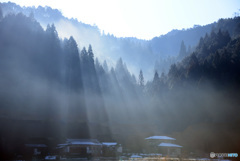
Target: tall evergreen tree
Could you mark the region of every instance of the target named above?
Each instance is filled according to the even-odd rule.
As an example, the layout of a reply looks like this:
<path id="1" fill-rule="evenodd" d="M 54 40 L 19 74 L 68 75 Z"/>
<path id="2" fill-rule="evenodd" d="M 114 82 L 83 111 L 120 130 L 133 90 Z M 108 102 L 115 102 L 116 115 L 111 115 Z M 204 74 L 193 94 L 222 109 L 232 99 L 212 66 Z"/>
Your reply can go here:
<path id="1" fill-rule="evenodd" d="M 46 58 L 42 61 L 46 62 L 44 67 L 46 71 L 45 74 L 47 74 L 47 77 L 51 79 L 54 79 L 58 81 L 60 80 L 60 76 L 61 70 L 60 72 L 61 62 L 60 58 L 61 54 L 59 53 L 63 52 L 61 50 L 59 37 L 55 27 L 53 23 L 52 25 L 48 25 L 45 34 L 46 34 L 45 38 L 43 42 L 45 46 L 46 47 L 42 50 L 45 50 L 43 54 L 45 57 Z M 32 22 L 36 22 L 34 21 L 33 21 L 29 18 Z"/>
<path id="2" fill-rule="evenodd" d="M 120 59 L 118 60 L 116 66 L 116 70 L 124 68 L 123 65 L 123 63 L 122 58 L 118 58 Z"/>
<path id="3" fill-rule="evenodd" d="M 70 89 L 75 91 L 80 92 L 80 91 L 83 87 L 82 88 L 81 70 L 80 62 L 79 53 L 78 49 L 77 44 L 73 37 L 71 36 L 67 42 L 66 41 L 65 48 L 67 49 L 65 49 L 67 53 L 64 54 L 66 54 L 67 68 L 67 78 Z"/>
<path id="4" fill-rule="evenodd" d="M 177 76 L 178 70 L 176 64 L 174 64 L 176 63 L 172 64 L 168 73 L 168 76 L 171 78 L 173 78 Z"/>
<path id="5" fill-rule="evenodd" d="M 106 60 L 104 60 L 103 64 L 103 68 L 105 71 L 106 72 L 110 71 L 109 70 Z"/>
<path id="6" fill-rule="evenodd" d="M 95 60 L 95 68 L 98 75 L 98 77 L 100 77 L 104 75 L 105 73 L 104 69 L 100 63 L 97 57 Z"/>
<path id="7" fill-rule="evenodd" d="M 178 55 L 179 59 L 185 58 L 183 57 L 187 56 L 187 52 L 186 47 L 183 40 L 182 40 L 180 49 L 179 53 L 179 57 Z"/>
<path id="8" fill-rule="evenodd" d="M 140 86 L 144 86 L 144 79 L 142 70 L 140 70 L 139 77 L 139 84 Z"/>
<path id="9" fill-rule="evenodd" d="M 94 56 L 91 44 L 90 44 L 88 48 L 88 52 L 89 60 L 91 63 L 94 63 Z"/>
<path id="10" fill-rule="evenodd" d="M 84 46 L 82 50 L 81 51 L 81 55 L 80 53 L 81 60 L 80 58 L 81 62 L 82 68 L 84 74 L 84 71 L 88 70 L 89 59 L 88 58 L 88 54 L 85 47 Z"/>
<path id="11" fill-rule="evenodd" d="M 153 82 L 158 82 L 159 80 L 159 75 L 157 71 L 155 71 Z"/>

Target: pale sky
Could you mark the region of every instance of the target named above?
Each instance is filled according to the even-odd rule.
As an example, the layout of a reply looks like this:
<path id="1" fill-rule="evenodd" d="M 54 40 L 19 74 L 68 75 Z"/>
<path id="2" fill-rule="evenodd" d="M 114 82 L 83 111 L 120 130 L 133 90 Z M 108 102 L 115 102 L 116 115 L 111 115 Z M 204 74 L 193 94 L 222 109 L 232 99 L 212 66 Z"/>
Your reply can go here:
<path id="1" fill-rule="evenodd" d="M 191 28 L 194 24 L 205 25 L 216 21 L 220 18 L 224 18 L 233 17 L 234 12 L 239 12 L 240 6 L 240 0 L 64 0 L 12 0 L 10 1 L 23 6 L 49 6 L 55 9 L 60 9 L 64 16 L 71 18 L 76 18 L 80 21 L 91 25 L 95 24 L 106 33 L 112 34 L 118 37 L 136 37 L 142 39 L 148 39 L 165 34 L 173 29 Z M 0 2 L 7 2 L 8 0 L 0 0 Z"/>

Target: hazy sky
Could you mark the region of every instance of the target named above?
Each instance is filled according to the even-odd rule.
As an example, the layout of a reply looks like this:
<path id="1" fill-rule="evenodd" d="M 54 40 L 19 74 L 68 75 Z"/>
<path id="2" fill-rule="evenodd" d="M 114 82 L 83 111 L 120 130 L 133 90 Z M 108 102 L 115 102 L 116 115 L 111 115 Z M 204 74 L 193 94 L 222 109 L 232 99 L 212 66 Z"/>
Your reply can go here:
<path id="1" fill-rule="evenodd" d="M 10 0 L 22 6 L 36 6 L 40 5 L 44 6 L 46 5 L 61 10 L 64 16 L 71 18 L 77 18 L 78 20 L 88 24 L 96 24 L 99 28 L 107 33 L 113 34 L 118 37 L 135 37 L 143 39 L 148 39 L 165 34 L 173 29 L 191 28 L 195 24 L 203 25 L 211 23 L 221 18 L 233 17 L 234 13 L 239 11 L 240 7 L 240 0 L 64 0 L 14 0 Z M 2 2 L 6 2 L 9 0 L 0 0 Z"/>

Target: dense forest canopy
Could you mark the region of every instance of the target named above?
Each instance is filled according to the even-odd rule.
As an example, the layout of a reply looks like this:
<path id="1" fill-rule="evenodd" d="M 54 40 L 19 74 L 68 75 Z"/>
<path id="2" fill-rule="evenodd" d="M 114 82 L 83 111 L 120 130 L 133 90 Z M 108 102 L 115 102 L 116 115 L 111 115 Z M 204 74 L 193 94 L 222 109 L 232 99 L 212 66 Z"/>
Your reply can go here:
<path id="1" fill-rule="evenodd" d="M 140 152 L 144 146 L 143 138 L 152 135 L 167 135 L 175 137 L 187 152 L 198 151 L 205 153 L 212 151 L 219 152 L 235 152 L 239 150 L 240 134 L 239 104 L 240 96 L 240 17 L 221 19 L 217 22 L 206 26 L 200 26 L 182 31 L 173 31 L 163 36 L 157 37 L 149 41 L 140 40 L 132 38 L 117 38 L 111 35 L 101 35 L 97 28 L 76 21 L 64 18 L 58 10 L 40 7 L 36 8 L 23 8 L 11 3 L 1 3 L 0 8 L 0 121 L 1 128 L 0 135 L 0 153 L 7 158 L 22 150 L 20 145 L 32 137 L 50 137 L 56 143 L 66 138 L 96 138 L 102 141 L 119 141 L 127 148 L 135 152 Z M 60 38 L 58 31 L 58 22 L 63 20 L 76 27 L 79 35 L 73 35 L 66 38 Z M 138 73 L 132 74 L 127 66 L 134 66 Z M 114 65 L 107 61 L 109 57 L 117 61 Z M 100 56 L 105 55 L 105 62 Z M 152 75 L 148 80 L 146 75 Z"/>

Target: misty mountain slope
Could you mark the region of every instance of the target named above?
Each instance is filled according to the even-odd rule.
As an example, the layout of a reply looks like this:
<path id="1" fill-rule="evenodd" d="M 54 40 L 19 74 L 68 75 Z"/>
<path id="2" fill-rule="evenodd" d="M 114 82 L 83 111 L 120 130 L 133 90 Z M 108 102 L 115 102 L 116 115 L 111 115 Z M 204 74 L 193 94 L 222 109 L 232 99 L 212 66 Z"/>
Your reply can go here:
<path id="1" fill-rule="evenodd" d="M 184 58 L 188 56 L 197 49 L 199 44 L 203 42 L 203 37 L 207 37 L 206 38 L 214 32 L 212 32 L 213 30 L 216 34 L 219 30 L 223 31 L 227 31 L 232 39 L 238 37 L 239 33 L 239 21 L 238 17 L 234 17 L 236 18 L 221 19 L 217 22 L 213 24 L 202 27 L 200 27 L 200 29 L 205 27 L 210 26 L 212 27 L 211 32 L 207 33 L 203 36 L 201 36 L 200 40 L 196 41 L 199 43 L 195 46 L 191 47 L 187 47 L 186 43 L 183 40 L 181 43 L 179 51 L 177 57 L 168 57 L 167 59 L 163 59 L 161 58 L 156 60 L 154 69 L 160 73 L 165 72 L 163 73 L 167 73 L 169 71 L 172 64 L 176 64 L 177 62 L 181 62 Z M 225 42 L 224 41 L 222 42 L 217 42 L 220 44 L 217 44 L 213 49 L 214 44 L 212 45 L 211 49 L 212 50 L 208 52 L 212 52 L 218 48 L 224 47 L 220 45 Z M 194 32 L 190 29 L 185 32 L 193 32 L 192 35 Z M 206 42 L 206 44 L 213 43 L 211 42 Z M 208 54 L 207 52 L 204 54 Z M 180 33 L 179 36 L 181 37 Z M 178 33 L 177 30 L 176 33 Z M 198 33 L 194 33 L 196 34 L 198 34 Z"/>
<path id="2" fill-rule="evenodd" d="M 203 36 L 211 31 L 211 28 L 217 23 L 215 23 L 201 27 L 202 26 L 195 26 L 194 28 L 185 30 L 174 30 L 165 35 L 158 37 L 156 37 L 149 41 L 136 39 L 137 38 L 117 38 L 112 35 L 107 34 L 101 34 L 101 33 L 97 26 L 93 26 L 82 23 L 75 19 L 69 19 L 63 16 L 59 10 L 53 9 L 49 7 L 43 7 L 39 6 L 38 8 L 32 7 L 21 7 L 13 3 L 3 3 L 1 4 L 4 14 L 11 13 L 17 13 L 21 12 L 28 16 L 31 15 L 35 17 L 41 24 L 45 28 L 49 24 L 54 23 L 61 38 L 62 37 L 67 37 L 74 36 L 74 37 L 79 45 L 79 47 L 87 46 L 90 44 L 94 46 L 94 50 L 96 57 L 98 57 L 100 61 L 107 60 L 108 64 L 114 66 L 120 57 L 127 63 L 129 68 L 132 73 L 137 74 L 141 68 L 142 69 L 147 79 L 150 79 L 151 75 L 153 71 L 155 61 L 159 59 L 166 59 L 170 56 L 177 56 L 179 52 L 180 47 L 182 40 L 184 41 L 186 46 L 190 46 L 193 48 L 197 43 L 201 36 Z M 169 68 L 169 61 L 166 66 L 165 73 Z M 165 64 L 161 61 L 159 62 L 164 66 Z M 162 72 L 162 70 L 158 72 Z"/>
<path id="3" fill-rule="evenodd" d="M 239 60 L 240 62 L 239 55 L 239 33 L 234 36 L 238 37 L 231 40 L 229 33 L 225 31 L 219 30 L 216 34 L 213 30 L 210 35 L 211 36 L 206 35 L 205 37 L 200 39 L 199 45 L 197 46 L 196 51 L 189 56 L 184 59 L 181 63 L 172 66 L 169 72 L 170 79 L 174 79 L 179 78 L 178 81 L 184 80 L 189 81 L 196 81 L 196 84 L 200 85 L 203 81 L 213 81 L 214 85 L 219 85 L 225 88 L 230 86 L 234 86 L 239 84 L 240 79 L 239 78 Z"/>
<path id="4" fill-rule="evenodd" d="M 239 81 L 240 83 L 239 74 L 239 41 L 240 33 L 238 27 L 240 23 L 240 17 L 236 17 L 232 19 L 219 20 L 222 21 L 217 25 L 223 27 L 219 29 L 218 27 L 212 29 L 211 34 L 206 34 L 205 36 L 200 38 L 199 42 L 194 51 L 188 56 L 187 56 L 181 61 L 177 63 L 173 63 L 170 68 L 167 75 L 163 73 L 160 75 L 156 71 L 152 82 L 151 80 L 147 85 L 150 90 L 153 88 L 151 86 L 159 86 L 153 90 L 159 89 L 159 92 L 162 93 L 166 91 L 171 90 L 186 88 L 200 88 L 206 84 L 212 84 L 214 88 L 226 90 L 232 89 L 239 88 Z M 230 36 L 229 32 L 233 33 Z M 230 29 L 226 30 L 223 29 Z"/>
<path id="5" fill-rule="evenodd" d="M 69 19 L 63 16 L 60 12 L 49 7 L 43 7 L 39 6 L 38 8 L 26 7 L 22 8 L 14 3 L 3 3 L 1 4 L 4 15 L 11 13 L 17 13 L 21 12 L 27 16 L 32 15 L 39 21 L 44 28 L 45 28 L 47 24 L 51 24 L 54 23 L 56 27 L 60 37 L 67 37 L 74 36 L 74 37 L 79 45 L 79 47 L 88 46 L 90 43 L 94 48 L 94 52 L 101 62 L 105 59 L 111 66 L 115 66 L 117 60 L 121 57 L 126 61 L 132 71 L 136 73 L 140 70 L 140 64 L 148 71 L 152 66 L 154 58 L 151 52 L 149 45 L 144 40 L 140 40 L 132 38 L 117 38 L 112 35 L 101 34 L 98 27 L 89 25 L 82 23 L 75 19 Z"/>
<path id="6" fill-rule="evenodd" d="M 39 23 L 21 14 L 16 15 L 9 15 L 2 19 L 1 24 L 1 68 L 2 80 L 1 87 L 2 91 L 7 91 L 7 94 L 1 93 L 2 103 L 8 106 L 2 106 L 2 108 L 10 108 L 8 109 L 16 108 L 13 102 L 16 102 L 17 106 L 28 109 L 33 107 L 37 109 L 47 107 L 47 101 L 42 101 L 38 102 L 37 99 L 39 98 L 44 100 L 48 98 L 49 103 L 49 107 L 55 96 L 51 95 L 53 91 L 57 92 L 60 88 L 52 87 L 65 82 L 61 78 L 61 68 L 62 50 L 60 47 L 60 42 L 56 34 L 54 26 L 48 27 L 46 31 L 42 29 Z M 6 83 L 11 88 L 6 88 Z M 3 103 L 3 102 L 9 100 L 10 102 Z M 49 93 L 43 97 L 44 93 Z M 23 102 L 21 104 L 17 101 Z M 28 100 L 29 97 L 33 98 Z"/>
<path id="7" fill-rule="evenodd" d="M 46 30 L 43 30 L 39 23 L 34 19 L 20 13 L 16 15 L 12 14 L 6 16 L 0 20 L 0 32 L 1 36 L 0 41 L 0 73 L 2 77 L 1 82 L 0 102 L 1 106 L 1 110 L 5 111 L 5 116 L 1 113 L 1 117 L 17 118 L 21 119 L 25 118 L 32 119 L 47 119 L 73 121 L 105 122 L 108 120 L 105 107 L 108 109 L 109 117 L 114 118 L 117 112 L 126 110 L 131 105 L 124 105 L 125 102 L 130 102 L 130 100 L 137 98 L 136 87 L 137 89 L 136 81 L 127 69 L 126 65 L 122 60 L 115 68 L 107 69 L 107 62 L 102 66 L 97 59 L 95 63 L 93 50 L 90 45 L 87 51 L 85 47 L 80 51 L 76 42 L 73 37 L 63 40 L 58 39 L 58 34 L 54 25 L 48 25 Z"/>
<path id="8" fill-rule="evenodd" d="M 159 125 L 163 130 L 173 134 L 182 141 L 182 145 L 188 150 L 197 149 L 204 151 L 226 151 L 230 149 L 239 151 L 239 147 L 235 142 L 240 140 L 238 136 L 240 135 L 239 130 L 239 117 L 238 115 L 240 111 L 239 106 L 240 95 L 239 91 L 240 87 L 240 49 L 240 33 L 238 29 L 240 21 L 239 17 L 222 20 L 219 26 L 223 27 L 219 29 L 213 28 L 210 34 L 206 34 L 204 37 L 200 38 L 199 42 L 194 52 L 179 62 L 172 65 L 167 75 L 163 73 L 160 76 L 156 71 L 152 81 L 147 83 L 145 87 L 145 93 L 150 96 L 149 104 L 152 104 L 149 110 L 154 111 L 153 117 L 159 117 Z M 223 138 L 229 138 L 227 142 L 220 143 Z M 196 136 L 199 141 L 194 141 Z M 229 29 L 231 33 L 223 29 Z"/>
<path id="9" fill-rule="evenodd" d="M 223 31 L 228 31 L 231 37 L 234 37 L 239 30 L 239 22 L 230 18 L 228 19 L 221 19 L 211 24 L 206 25 L 204 26 L 196 25 L 195 24 L 193 28 L 180 30 L 173 30 L 166 34 L 158 37 L 153 38 L 150 42 L 151 47 L 154 54 L 159 54 L 164 57 L 169 56 L 177 56 L 180 50 L 181 42 L 182 40 L 185 44 L 187 49 L 189 46 L 194 49 L 198 44 L 198 42 L 200 38 L 205 36 L 205 34 L 209 34 L 213 30 L 217 31 L 220 29 L 225 30 Z"/>
<path id="10" fill-rule="evenodd" d="M 18 14 L 8 14 L 0 18 L 0 124 L 2 128 L 0 132 L 0 154 L 5 153 L 11 156 L 18 152 L 17 147 L 31 137 L 38 137 L 51 138 L 56 141 L 67 138 L 95 138 L 101 141 L 116 141 L 135 152 L 140 152 L 144 146 L 143 139 L 150 135 L 167 135 L 178 138 L 184 148 L 194 151 L 201 151 L 205 153 L 212 151 L 227 151 L 229 146 L 234 151 L 239 151 L 238 143 L 240 134 L 239 105 L 240 96 L 239 92 L 240 84 L 240 32 L 239 28 L 240 18 L 223 19 L 216 23 L 211 32 L 198 39 L 198 43 L 191 53 L 177 63 L 176 60 L 169 60 L 168 64 L 173 63 L 169 70 L 165 73 L 155 72 L 152 80 L 144 84 L 144 80 L 150 72 L 134 75 L 128 70 L 129 66 L 140 63 L 139 67 L 143 69 L 155 58 L 151 48 L 145 41 L 132 38 L 118 38 L 108 35 L 100 35 L 98 31 L 89 36 L 90 40 L 97 38 L 100 42 L 104 39 L 104 43 L 96 43 L 96 49 L 93 42 L 85 47 L 78 43 L 74 35 L 66 39 L 60 39 L 57 27 L 48 24 L 44 30 L 32 14 L 28 16 L 18 12 Z M 95 56 L 99 49 L 103 51 L 116 59 L 116 65 L 109 65 L 108 60 L 102 63 Z M 84 31 L 87 39 L 89 30 L 87 26 Z M 44 13 L 51 11 L 59 13 L 58 11 L 47 8 Z M 192 142 L 196 136 L 198 141 Z M 82 26 L 76 20 L 76 25 Z M 60 20 L 58 15 L 55 20 Z M 91 37 L 96 33 L 97 37 Z M 70 22 L 73 20 L 64 19 Z M 152 55 L 148 55 L 148 50 Z M 120 54 L 124 58 L 119 58 Z M 223 137 L 227 142 L 223 142 Z M 20 140 L 15 144 L 15 140 Z"/>
<path id="11" fill-rule="evenodd" d="M 153 52 L 161 57 L 173 56 L 177 56 L 178 53 L 180 49 L 181 41 L 185 41 L 184 42 L 187 48 L 188 46 L 192 47 L 195 47 L 197 44 L 199 39 L 207 33 L 210 33 L 211 29 L 217 24 L 215 23 L 210 24 L 205 26 L 194 26 L 193 28 L 184 30 L 173 30 L 165 35 L 159 36 L 161 37 L 156 37 L 151 40 L 150 41 L 151 47 Z"/>

